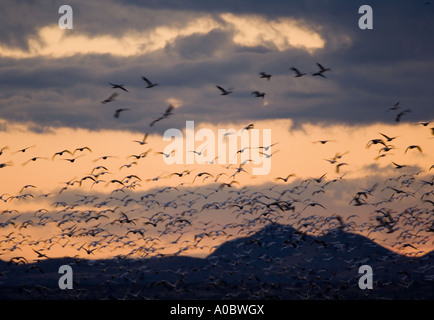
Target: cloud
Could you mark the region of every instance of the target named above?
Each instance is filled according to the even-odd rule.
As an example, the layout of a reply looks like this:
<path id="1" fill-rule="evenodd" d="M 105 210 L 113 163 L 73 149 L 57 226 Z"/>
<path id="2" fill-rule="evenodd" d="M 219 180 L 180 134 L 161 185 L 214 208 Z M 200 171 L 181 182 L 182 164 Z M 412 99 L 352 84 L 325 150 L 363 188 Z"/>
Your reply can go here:
<path id="1" fill-rule="evenodd" d="M 384 111 L 400 99 L 403 108 L 411 108 L 412 112 L 403 116 L 403 122 L 434 119 L 430 81 L 434 66 L 428 54 L 434 49 L 432 41 L 427 41 L 427 31 L 433 23 L 428 13 L 418 14 L 419 10 L 406 2 L 399 1 L 392 7 L 377 3 L 374 8 L 375 22 L 373 32 L 364 32 L 357 28 L 358 7 L 351 3 L 305 1 L 296 3 L 242 1 L 235 7 L 225 2 L 184 2 L 180 5 L 169 1 L 138 3 L 107 1 L 103 5 L 78 1 L 72 5 L 74 12 L 74 30 L 60 30 L 56 25 L 59 15 L 54 1 L 42 1 L 38 7 L 26 2 L 18 8 L 3 5 L 8 17 L 0 22 L 3 32 L 0 36 L 0 84 L 4 89 L 0 95 L 0 117 L 12 121 L 35 121 L 42 126 L 66 126 L 94 129 L 111 128 L 115 125 L 126 130 L 140 130 L 167 107 L 168 96 L 182 101 L 182 106 L 172 117 L 152 128 L 160 133 L 167 127 L 182 127 L 186 119 L 198 122 L 232 120 L 241 122 L 291 118 L 297 127 L 307 122 L 356 124 L 381 122 L 394 123 L 395 114 Z M 124 83 L 131 92 L 122 94 L 112 103 L 102 106 L 99 102 L 113 92 L 108 82 Z M 316 61 L 332 68 L 326 78 L 311 77 L 310 73 L 317 71 Z M 130 112 L 117 122 L 113 122 L 113 111 L 117 108 L 130 108 Z M 234 88 L 233 94 L 223 98 L 215 88 L 215 84 Z M 140 76 L 145 76 L 161 85 L 146 90 Z M 309 74 L 297 79 L 289 69 L 292 65 Z M 267 93 L 265 101 L 252 97 L 251 92 L 256 90 Z M 260 79 L 257 74 L 263 71 L 273 74 L 271 81 Z M 19 25 L 8 16 L 18 17 L 18 12 L 23 12 L 23 23 Z M 396 18 L 403 23 L 395 24 Z"/>
<path id="2" fill-rule="evenodd" d="M 178 38 L 194 35 L 207 34 L 216 29 L 233 31 L 233 41 L 237 44 L 250 47 L 263 46 L 281 51 L 293 47 L 304 48 L 310 52 L 323 47 L 325 43 L 323 39 L 306 25 L 291 19 L 286 18 L 268 21 L 260 16 L 245 15 L 241 16 L 230 13 L 223 13 L 219 18 L 223 20 L 224 24 L 208 15 L 196 18 L 181 26 L 160 25 L 147 29 L 134 29 L 126 30 L 121 36 L 106 34 L 88 35 L 76 30 L 62 30 L 56 25 L 44 26 L 37 31 L 37 35 L 30 35 L 27 41 L 27 49 L 10 47 L 6 44 L 0 46 L 0 56 L 18 59 L 40 56 L 47 56 L 55 58 L 72 56 L 78 54 L 107 54 L 125 57 L 144 54 L 161 49 Z"/>
<path id="3" fill-rule="evenodd" d="M 221 29 L 214 29 L 205 34 L 203 33 L 196 33 L 186 36 L 178 36 L 175 40 L 168 43 L 165 48 L 165 53 L 171 56 L 177 56 L 174 58 L 178 58 L 185 60 L 197 61 L 201 59 L 210 59 L 216 57 L 220 58 L 224 56 L 229 52 L 234 50 L 234 45 L 232 41 L 230 33 Z"/>
<path id="4" fill-rule="evenodd" d="M 265 46 L 271 48 L 275 48 L 280 51 L 283 51 L 293 47 L 303 48 L 310 52 L 324 47 L 325 42 L 318 33 L 309 28 L 307 24 L 301 22 L 294 19 L 284 18 L 280 18 L 276 20 L 268 20 L 258 15 L 237 15 L 230 13 L 225 13 L 220 16 L 224 21 L 231 25 L 234 30 L 234 42 L 240 45 L 247 46 Z"/>
<path id="5" fill-rule="evenodd" d="M 72 31 L 59 29 L 58 25 L 46 26 L 38 30 L 38 35 L 28 39 L 28 50 L 9 48 L 6 46 L 0 46 L 0 56 L 18 58 L 26 58 L 38 56 L 47 56 L 55 58 L 72 56 L 78 54 L 107 54 L 125 57 L 142 54 L 164 48 L 166 44 L 180 36 L 190 35 L 194 33 L 206 33 L 217 26 L 211 19 L 202 18 L 192 21 L 182 29 L 161 26 L 149 31 L 142 31 L 132 30 L 127 32 L 119 38 L 109 35 L 100 35 L 91 37 Z"/>

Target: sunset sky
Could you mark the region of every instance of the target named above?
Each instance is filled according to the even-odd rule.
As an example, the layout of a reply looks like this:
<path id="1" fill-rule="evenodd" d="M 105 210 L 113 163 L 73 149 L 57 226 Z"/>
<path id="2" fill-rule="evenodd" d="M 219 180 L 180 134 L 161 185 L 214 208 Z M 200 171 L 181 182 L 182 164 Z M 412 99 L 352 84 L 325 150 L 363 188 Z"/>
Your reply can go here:
<path id="1" fill-rule="evenodd" d="M 107 219 L 82 224 L 83 228 L 100 227 L 119 217 L 121 210 L 138 219 L 162 211 L 177 217 L 181 209 L 171 206 L 170 201 L 184 205 L 198 197 L 181 196 L 186 191 L 208 194 L 209 188 L 236 181 L 208 199 L 200 195 L 195 206 L 198 210 L 181 232 L 164 234 L 164 227 L 142 226 L 150 236 L 161 238 L 144 244 L 158 249 L 155 253 L 174 253 L 180 245 L 170 245 L 180 234 L 190 246 L 201 232 L 213 230 L 214 236 L 203 240 L 207 247 L 190 249 L 187 253 L 205 255 L 224 240 L 249 233 L 238 232 L 242 227 L 238 224 L 231 235 L 219 233 L 225 224 L 246 222 L 234 213 L 237 193 L 245 187 L 271 196 L 273 185 L 278 190 L 290 189 L 326 174 L 324 182 L 333 181 L 326 187 L 313 181 L 303 195 L 304 204 L 297 204 L 295 212 L 302 217 L 339 215 L 346 218 L 356 213 L 356 224 L 375 223 L 375 213 L 382 205 L 353 206 L 355 193 L 377 185 L 372 202 L 393 198 L 400 189 L 405 196 L 383 206 L 397 213 L 416 207 L 425 215 L 421 235 L 425 236 L 417 246 L 422 253 L 433 249 L 433 232 L 426 232 L 432 222 L 433 201 L 434 147 L 434 111 L 432 99 L 434 72 L 432 31 L 434 27 L 434 5 L 419 1 L 370 1 L 374 15 L 374 30 L 361 30 L 358 25 L 360 1 L 166 1 L 69 1 L 73 11 L 73 30 L 63 30 L 58 27 L 60 1 L 21 2 L 3 1 L 0 6 L 0 182 L 1 259 L 25 254 L 30 259 L 37 258 L 32 248 L 51 256 L 109 257 L 135 248 L 112 250 L 107 237 L 99 243 L 108 246 L 91 256 L 77 247 L 91 248 L 95 237 L 83 236 L 70 241 L 61 237 L 58 223 L 63 214 L 76 211 L 75 215 L 123 206 Z M 262 148 L 262 160 L 269 155 L 271 170 L 267 175 L 252 175 L 252 169 L 259 164 L 248 163 L 232 178 L 243 159 L 227 169 L 229 163 L 168 165 L 161 154 L 170 142 L 163 140 L 164 131 L 178 128 L 186 137 L 186 121 L 195 121 L 195 130 L 208 129 L 216 135 L 219 129 L 241 130 L 250 124 L 261 134 L 271 128 L 271 148 Z M 402 229 L 391 235 L 362 228 L 351 230 L 368 236 L 396 251 L 412 254 L 401 245 L 418 239 L 402 238 Z M 144 209 L 143 203 L 120 201 L 124 195 L 136 200 L 167 187 L 177 187 L 158 194 L 160 205 Z M 105 180 L 93 185 L 91 178 L 69 187 L 65 182 L 76 181 L 102 170 L 97 166 L 104 166 L 109 173 L 96 179 Z M 231 205 L 219 210 L 203 209 L 204 204 L 227 199 Z M 18 250 L 7 236 L 11 232 L 28 236 Z M 161 116 L 171 104 L 174 113 L 150 126 L 151 122 Z M 61 241 L 48 250 L 50 242 L 34 242 L 52 236 Z M 108 225 L 115 234 L 125 234 L 127 227 Z M 301 226 L 284 214 L 277 222 Z M 43 211 L 54 220 L 37 226 Z M 318 63 L 331 70 L 323 73 L 324 77 L 311 75 L 319 70 Z M 82 151 L 53 157 L 55 153 L 85 147 Z M 112 180 L 119 180 L 130 186 L 128 190 L 116 191 L 120 186 Z M 192 169 L 191 174 L 181 177 L 170 174 Z M 142 76 L 159 85 L 148 89 Z M 382 139 L 386 144 L 368 145 L 372 139 Z M 124 85 L 128 92 L 111 87 L 111 83 Z M 296 78 L 292 66 L 307 74 Z M 212 173 L 213 178 L 195 177 L 202 172 Z M 223 96 L 217 85 L 234 92 Z M 295 174 L 286 183 L 275 178 Z M 265 92 L 265 98 L 252 96 L 253 91 Z M 227 147 L 221 139 L 215 138 L 216 146 Z M 261 72 L 273 75 L 269 80 L 259 77 Z M 184 157 L 191 152 L 183 140 Z M 55 202 L 73 206 L 65 211 Z M 324 206 L 303 207 L 315 201 Z M 117 109 L 125 109 L 117 119 L 114 115 Z M 194 147 L 196 152 L 203 141 L 196 140 Z M 103 104 L 115 91 L 114 101 Z M 107 204 L 103 200 L 114 196 L 118 198 Z M 329 163 L 337 154 L 343 155 L 334 163 Z M 32 225 L 19 228 L 22 223 L 30 220 Z M 145 158 L 133 157 L 149 150 Z M 140 144 L 146 133 L 147 144 Z M 405 110 L 398 123 L 395 118 Z M 389 142 L 381 134 L 395 139 Z M 138 177 L 125 180 L 129 174 Z M 398 170 L 396 164 L 406 166 Z M 390 110 L 395 105 L 400 109 Z"/>

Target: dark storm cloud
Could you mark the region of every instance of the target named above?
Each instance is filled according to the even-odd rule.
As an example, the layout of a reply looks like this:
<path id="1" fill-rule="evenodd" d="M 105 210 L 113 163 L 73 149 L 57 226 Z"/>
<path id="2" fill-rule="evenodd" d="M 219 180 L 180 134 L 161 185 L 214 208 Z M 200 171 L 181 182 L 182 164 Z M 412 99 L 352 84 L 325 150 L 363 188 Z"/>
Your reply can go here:
<path id="1" fill-rule="evenodd" d="M 203 59 L 213 57 L 220 52 L 226 51 L 232 47 L 231 35 L 221 30 L 213 30 L 204 35 L 199 34 L 195 34 L 177 39 L 173 43 L 169 43 L 165 48 L 165 50 L 168 55 L 174 54 L 182 59 L 191 60 Z"/>
<path id="2" fill-rule="evenodd" d="M 359 30 L 358 25 L 358 7 L 364 3 L 357 1 L 311 1 L 295 2 L 273 1 L 182 1 L 104 2 L 92 3 L 76 1 L 70 3 L 74 10 L 74 31 L 90 36 L 107 35 L 118 37 L 128 34 L 128 30 L 148 30 L 163 25 L 180 29 L 195 18 L 209 15 L 226 26 L 218 14 L 229 12 L 236 14 L 257 14 L 271 20 L 283 17 L 302 19 L 305 25 L 318 32 L 326 42 L 325 47 L 310 54 L 304 49 L 290 48 L 281 52 L 267 46 L 247 47 L 233 42 L 234 31 L 229 28 L 179 36 L 159 50 L 138 56 L 122 57 L 108 55 L 77 55 L 67 58 L 38 57 L 25 59 L 0 58 L 0 117 L 13 121 L 34 121 L 40 125 L 82 127 L 93 129 L 116 128 L 145 131 L 163 131 L 170 126 L 183 128 L 186 120 L 221 122 L 284 118 L 293 118 L 296 122 L 368 123 L 380 121 L 394 122 L 395 113 L 384 111 L 400 100 L 403 108 L 411 108 L 412 112 L 404 117 L 403 122 L 434 119 L 434 110 L 431 102 L 434 65 L 432 55 L 434 44 L 429 40 L 434 24 L 434 9 L 423 2 L 396 1 L 388 4 L 383 1 L 370 1 L 374 11 L 374 30 Z M 9 12 L 0 23 L 3 31 L 0 40 L 2 45 L 26 48 L 28 36 L 35 35 L 39 28 L 57 22 L 59 1 L 40 1 L 37 6 L 31 2 L 2 3 L 2 12 Z M 308 73 L 317 71 L 316 61 L 332 68 L 326 79 L 307 76 L 295 79 L 290 67 L 295 66 Z M 181 104 L 172 117 L 161 122 L 151 129 L 147 125 L 164 111 L 170 98 L 179 100 Z M 120 95 L 114 102 L 104 105 L 99 103 L 113 92 L 108 82 L 125 84 L 130 93 L 119 91 Z M 262 100 L 250 95 L 253 90 L 265 91 L 268 105 L 264 106 Z M 140 76 L 145 76 L 161 85 L 147 90 Z M 217 84 L 227 88 L 234 87 L 234 93 L 223 97 L 216 88 Z M 114 120 L 113 115 L 115 108 L 129 108 L 130 112 L 123 113 L 120 119 Z M 274 74 L 270 82 L 257 77 L 262 70 Z"/>
<path id="3" fill-rule="evenodd" d="M 107 0 L 95 2 L 91 2 L 83 0 L 75 0 L 67 2 L 73 10 L 73 15 L 74 29 L 82 34 L 91 35 L 103 35 L 108 34 L 116 36 L 122 36 L 127 30 L 142 30 L 161 25 L 176 27 L 180 27 L 186 24 L 192 18 L 192 14 L 186 11 L 178 12 L 163 9 L 156 14 L 154 9 L 154 11 L 143 8 L 138 9 L 136 5 Z M 8 31 L 0 33 L 0 43 L 15 47 L 28 49 L 28 45 L 27 41 L 29 37 L 35 37 L 39 28 L 49 25 L 57 25 L 60 17 L 63 15 L 58 13 L 59 7 L 65 4 L 64 1 L 54 0 L 41 0 L 37 2 L 31 1 L 17 1 L 8 0 L 0 2 L 0 12 L 2 13 L 0 21 L 0 29 Z"/>
<path id="4" fill-rule="evenodd" d="M 39 2 L 39 7 L 31 1 L 19 1 L 8 0 L 0 2 L 0 10 L 1 14 L 0 25 L 0 29 L 3 30 L 0 34 L 0 44 L 6 44 L 12 47 L 15 47 L 27 49 L 27 37 L 36 35 L 38 28 L 44 26 L 49 20 L 57 21 L 57 9 L 53 6 L 54 11 L 44 10 L 42 8 L 46 7 L 46 2 L 42 1 Z"/>

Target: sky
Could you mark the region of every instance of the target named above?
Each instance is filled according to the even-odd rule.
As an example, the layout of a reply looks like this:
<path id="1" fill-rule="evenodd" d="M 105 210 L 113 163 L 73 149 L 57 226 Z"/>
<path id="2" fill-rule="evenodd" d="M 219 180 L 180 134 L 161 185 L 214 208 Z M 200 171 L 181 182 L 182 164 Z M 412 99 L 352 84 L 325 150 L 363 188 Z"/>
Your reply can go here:
<path id="1" fill-rule="evenodd" d="M 432 87 L 434 70 L 432 32 L 434 28 L 434 5 L 421 1 L 315 1 L 247 1 L 141 1 L 69 1 L 73 14 L 73 30 L 58 28 L 60 1 L 1 1 L 0 13 L 0 148 L 6 147 L 0 156 L 0 191 L 3 210 L 19 210 L 17 221 L 37 221 L 35 212 L 42 208 L 55 218 L 60 212 L 55 202 L 74 203 L 80 215 L 95 208 L 95 203 L 84 204 L 80 197 L 98 197 L 102 209 L 121 204 L 136 217 L 141 207 L 128 208 L 123 201 L 106 204 L 101 200 L 112 196 L 118 185 L 109 181 L 135 175 L 140 179 L 127 190 L 133 199 L 169 186 L 179 189 L 161 192 L 164 201 L 194 201 L 177 194 L 198 187 L 205 192 L 207 187 L 237 181 L 220 191 L 226 196 L 215 195 L 219 202 L 229 198 L 233 206 L 191 217 L 191 225 L 182 225 L 187 243 L 194 244 L 196 235 L 205 230 L 223 230 L 221 226 L 244 218 L 235 218 L 232 210 L 239 199 L 227 192 L 244 188 L 269 194 L 269 188 L 292 188 L 326 173 L 324 182 L 335 181 L 325 195 L 305 189 L 304 204 L 316 201 L 326 208 L 295 206 L 302 217 L 317 214 L 324 218 L 339 214 L 346 217 L 357 213 L 359 224 L 370 223 L 378 207 L 354 206 L 354 194 L 375 185 L 378 200 L 401 195 L 389 187 L 405 191 L 388 209 L 400 212 L 412 207 L 422 208 L 427 216 L 422 235 L 432 222 L 431 204 L 422 200 L 432 199 L 434 118 Z M 235 171 L 243 160 L 241 153 L 232 167 L 226 167 L 230 159 L 218 159 L 215 164 L 168 165 L 162 154 L 169 143 L 162 138 L 168 129 L 177 129 L 186 137 L 186 121 L 194 121 L 196 131 L 207 128 L 216 135 L 219 129 L 241 131 L 251 124 L 261 137 L 270 129 L 272 148 L 250 148 L 260 150 L 259 161 L 270 161 L 270 171 L 262 175 L 252 174 L 255 163 L 247 163 L 239 173 Z M 19 250 L 34 258 L 31 247 L 53 255 L 76 254 L 90 256 L 76 247 L 91 248 L 91 239 L 80 238 L 75 247 L 66 244 L 54 222 L 19 229 L 6 223 L 15 213 L 3 212 L 0 217 L 4 230 L 2 254 L 8 258 Z M 5 235 L 10 232 L 29 232 L 33 238 L 55 235 L 63 239 L 51 249 L 31 241 L 16 250 Z M 359 6 L 369 4 L 373 9 L 373 30 L 359 29 Z M 104 182 L 93 185 L 90 178 L 72 186 L 65 183 L 89 176 L 97 165 L 105 166 L 110 173 L 100 179 Z M 152 230 L 146 230 L 163 244 L 156 252 L 173 252 L 170 244 L 179 233 L 162 234 Z M 201 250 L 196 247 L 190 251 L 210 253 L 213 246 L 227 239 L 219 234 Z M 199 138 L 191 151 L 184 138 L 180 145 L 185 156 L 201 149 Z M 404 252 L 402 245 L 374 234 L 389 247 Z M 432 248 L 432 232 L 426 232 L 422 253 Z M 371 139 L 387 139 L 380 133 L 396 138 L 382 145 L 369 145 Z M 210 172 L 214 178 L 192 180 L 199 172 Z M 84 147 L 91 149 L 54 156 L 56 152 Z M 173 112 L 150 127 L 151 122 L 162 116 L 170 104 Z M 170 173 L 194 170 L 188 177 L 177 178 Z M 331 69 L 320 76 L 311 76 L 320 70 L 316 63 Z M 169 204 L 165 210 L 176 216 L 179 212 Z M 133 163 L 136 155 L 149 150 L 149 154 Z M 295 174 L 287 183 L 275 178 Z M 143 77 L 158 85 L 148 89 Z M 209 199 L 202 197 L 195 205 L 202 207 Z M 101 256 L 111 256 L 113 251 L 100 249 Z M 217 85 L 233 92 L 223 96 Z M 306 75 L 296 78 L 293 66 Z M 261 71 L 271 75 L 270 80 L 259 77 Z M 266 97 L 254 97 L 253 91 L 264 92 Z M 128 91 L 112 87 L 110 83 L 123 85 Z M 228 147 L 217 136 L 215 145 Z M 109 103 L 100 103 L 114 94 L 118 94 Z M 337 163 L 329 162 L 338 154 L 342 156 Z M 407 177 L 415 178 L 411 185 L 405 183 Z M 31 196 L 3 200 L 27 193 Z M 397 184 L 390 185 L 389 178 L 397 178 Z M 238 224 L 232 237 L 240 235 Z M 227 176 L 212 180 L 223 171 Z M 150 217 L 161 206 L 148 211 Z M 205 229 L 207 218 L 213 228 Z M 126 108 L 115 118 L 115 111 Z M 404 110 L 399 122 L 395 118 Z M 122 226 L 116 232 L 129 230 Z M 140 144 L 145 135 L 147 144 Z M 398 170 L 395 164 L 406 166 Z M 118 218 L 121 210 L 112 214 Z M 380 151 L 383 146 L 391 150 Z"/>

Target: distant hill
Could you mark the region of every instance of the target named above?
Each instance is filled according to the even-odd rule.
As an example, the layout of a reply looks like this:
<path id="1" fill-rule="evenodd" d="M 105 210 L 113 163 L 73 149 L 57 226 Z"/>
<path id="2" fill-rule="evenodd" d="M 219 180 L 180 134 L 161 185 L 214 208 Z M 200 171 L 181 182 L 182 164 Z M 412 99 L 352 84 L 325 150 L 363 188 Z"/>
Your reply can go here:
<path id="1" fill-rule="evenodd" d="M 320 237 L 306 235 L 288 226 L 276 224 L 267 226 L 250 236 L 226 242 L 205 259 L 177 256 L 169 256 L 157 258 L 137 259 L 81 260 L 69 258 L 44 260 L 36 263 L 15 265 L 0 260 L 0 299 L 214 299 L 433 299 L 434 271 L 434 252 L 419 258 L 409 258 L 390 251 L 367 238 L 336 229 Z M 60 290 L 58 286 L 58 268 L 64 264 L 72 265 L 74 275 L 74 290 Z M 360 276 L 358 272 L 360 265 L 369 265 L 373 268 L 374 290 L 361 290 L 357 284 Z"/>

